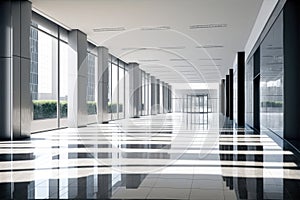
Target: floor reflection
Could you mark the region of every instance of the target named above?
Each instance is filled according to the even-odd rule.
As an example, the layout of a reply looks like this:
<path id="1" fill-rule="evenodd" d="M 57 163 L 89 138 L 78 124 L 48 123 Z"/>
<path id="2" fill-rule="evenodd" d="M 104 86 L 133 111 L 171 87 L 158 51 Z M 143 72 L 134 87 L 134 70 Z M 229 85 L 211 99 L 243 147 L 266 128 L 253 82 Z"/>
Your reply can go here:
<path id="1" fill-rule="evenodd" d="M 187 124 L 188 115 L 168 114 L 121 121 L 103 125 L 94 125 L 79 129 L 66 129 L 34 134 L 31 141 L 0 142 L 0 199 L 165 199 L 298 199 L 298 192 L 300 185 L 299 155 L 295 152 L 291 146 L 264 133 L 259 135 L 248 129 L 242 129 L 234 128 L 229 120 L 220 125 L 220 120 L 212 114 L 208 118 L 207 129 L 199 128 L 199 124 Z"/>

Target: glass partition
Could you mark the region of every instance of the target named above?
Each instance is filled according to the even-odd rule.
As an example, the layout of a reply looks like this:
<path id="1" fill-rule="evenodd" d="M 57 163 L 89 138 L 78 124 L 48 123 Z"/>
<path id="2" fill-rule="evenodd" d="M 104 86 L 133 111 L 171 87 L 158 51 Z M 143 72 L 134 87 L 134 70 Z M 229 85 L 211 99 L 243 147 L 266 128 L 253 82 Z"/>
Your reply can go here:
<path id="1" fill-rule="evenodd" d="M 111 86 L 112 92 L 112 102 L 110 106 L 110 110 L 112 114 L 112 120 L 118 119 L 118 105 L 119 87 L 118 82 L 119 78 L 118 76 L 119 72 L 118 67 L 116 64 L 112 63 L 112 66 L 111 73 L 112 71 L 111 78 L 112 76 L 111 80 L 112 88 Z"/>
<path id="2" fill-rule="evenodd" d="M 253 69 L 253 58 L 247 63 L 245 71 L 245 80 L 246 78 L 245 87 L 245 122 L 249 125 L 253 127 Z"/>
<path id="3" fill-rule="evenodd" d="M 97 59 L 96 55 L 93 54 L 89 52 L 87 58 L 88 68 L 87 95 L 87 112 L 89 116 L 88 117 L 88 123 L 93 123 L 97 122 L 97 118 L 96 116 L 97 112 L 96 93 L 97 92 L 96 89 L 97 89 L 96 84 L 97 77 L 96 70 L 96 65 Z"/>
<path id="4" fill-rule="evenodd" d="M 142 93 L 141 100 L 141 115 L 145 115 L 145 90 L 144 86 L 145 78 L 145 72 L 143 71 L 141 71 L 141 81 L 142 79 L 141 84 L 141 89 L 140 87 L 141 91 L 141 95 Z"/>
<path id="5" fill-rule="evenodd" d="M 145 107 L 144 105 L 145 109 L 145 115 L 149 115 L 149 74 L 145 74 L 145 87 L 144 85 L 145 89 Z"/>
<path id="6" fill-rule="evenodd" d="M 58 111 L 57 107 L 58 99 L 58 40 L 50 35 L 31 27 L 31 34 L 30 38 L 31 54 L 32 59 L 31 63 L 30 84 L 33 106 L 33 116 L 32 131 L 42 131 L 42 130 L 58 128 L 58 122 L 57 115 Z"/>
<path id="7" fill-rule="evenodd" d="M 124 114 L 125 97 L 125 74 L 124 63 L 121 63 L 120 61 L 119 70 L 119 101 L 118 109 L 119 115 L 119 119 L 123 119 L 125 115 Z"/>
<path id="8" fill-rule="evenodd" d="M 68 126 L 68 122 L 67 118 L 68 114 L 68 55 L 69 47 L 67 43 L 60 41 L 60 54 L 59 77 L 60 82 L 59 87 L 59 91 L 60 111 L 60 127 L 66 127 Z"/>
<path id="9" fill-rule="evenodd" d="M 111 56 L 108 64 L 108 120 L 111 120 L 112 118 L 112 114 L 110 113 L 112 113 L 111 109 L 112 99 L 112 94 L 111 89 L 112 91 L 111 87 L 112 89 L 111 84 L 112 81 L 111 64 L 112 66 L 111 61 Z"/>
<path id="10" fill-rule="evenodd" d="M 129 74 L 127 69 L 125 67 L 125 109 L 124 107 L 125 113 L 125 117 L 128 118 L 130 117 L 130 110 L 129 108 L 130 104 L 129 106 L 130 102 L 129 104 L 130 95 L 129 90 L 130 92 L 129 87 Z"/>
<path id="11" fill-rule="evenodd" d="M 33 113 L 33 120 L 31 126 L 31 132 L 41 131 L 59 128 L 63 127 L 67 127 L 68 107 L 68 54 L 69 50 L 68 39 L 68 31 L 34 12 L 32 14 L 32 21 L 30 29 L 30 51 L 31 55 L 30 78 L 30 90 L 32 99 Z"/>
<path id="12" fill-rule="evenodd" d="M 283 106 L 284 102 L 283 89 L 284 67 L 283 62 L 284 58 L 283 49 L 283 18 L 282 13 L 273 25 L 269 32 L 261 44 L 260 65 L 260 112 L 261 126 L 270 129 L 275 132 L 281 136 L 283 136 Z"/>

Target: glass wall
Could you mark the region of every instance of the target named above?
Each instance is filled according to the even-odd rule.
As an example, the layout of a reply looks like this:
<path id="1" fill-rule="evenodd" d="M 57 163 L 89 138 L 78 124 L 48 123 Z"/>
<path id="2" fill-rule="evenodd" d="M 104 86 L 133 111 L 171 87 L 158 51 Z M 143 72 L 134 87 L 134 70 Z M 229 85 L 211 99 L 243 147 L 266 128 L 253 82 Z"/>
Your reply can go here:
<path id="1" fill-rule="evenodd" d="M 148 73 L 147 75 L 145 72 L 145 87 L 144 85 L 145 89 L 145 106 L 144 104 L 145 111 L 145 115 L 149 115 L 149 83 L 150 85 L 149 80 L 150 77 Z"/>
<path id="2" fill-rule="evenodd" d="M 88 67 L 88 71 L 87 92 L 87 112 L 89 116 L 88 117 L 88 123 L 93 123 L 97 122 L 97 116 L 96 118 L 97 110 L 97 104 L 96 100 L 97 90 L 97 74 L 96 69 L 97 57 L 95 53 L 91 51 L 88 52 L 87 61 Z"/>
<path id="3" fill-rule="evenodd" d="M 127 64 L 122 61 L 114 56 L 110 55 L 109 62 L 109 79 L 108 86 L 109 84 L 108 93 L 109 100 L 108 103 L 108 111 L 111 117 L 110 116 L 109 120 L 114 120 L 121 119 L 125 118 L 125 113 L 126 105 L 128 105 L 126 99 L 129 94 L 126 94 L 126 91 L 129 91 L 129 85 L 127 69 Z"/>
<path id="4" fill-rule="evenodd" d="M 163 82 L 161 81 L 159 81 L 159 89 L 160 87 L 159 92 L 159 96 L 160 94 L 159 99 L 160 97 L 159 104 L 159 113 L 163 113 Z"/>
<path id="5" fill-rule="evenodd" d="M 148 115 L 151 115 L 151 103 L 152 105 L 151 100 L 151 77 L 149 73 L 148 75 Z"/>
<path id="6" fill-rule="evenodd" d="M 251 58 L 247 64 L 246 66 L 245 73 L 245 80 L 246 78 L 245 86 L 245 122 L 249 125 L 253 127 L 253 77 L 253 67 L 254 63 L 253 62 L 253 58 Z"/>
<path id="7" fill-rule="evenodd" d="M 260 111 L 261 127 L 270 129 L 275 132 L 281 136 L 283 136 L 283 104 L 284 106 L 283 97 L 283 77 L 284 73 L 283 54 L 283 18 L 282 13 L 273 25 L 269 32 L 264 39 L 261 45 L 260 64 Z"/>
<path id="8" fill-rule="evenodd" d="M 30 50 L 31 56 L 30 79 L 30 88 L 33 105 L 33 119 L 31 132 L 53 129 L 67 126 L 68 81 L 68 32 L 50 21 L 34 13 L 33 12 L 30 36 Z"/>
<path id="9" fill-rule="evenodd" d="M 118 107 L 119 119 L 123 119 L 125 116 L 124 110 L 125 102 L 125 63 L 124 63 L 121 61 L 119 61 L 119 105 Z"/>
<path id="10" fill-rule="evenodd" d="M 118 71 L 119 73 L 118 65 L 118 61 L 117 59 L 113 57 L 112 59 L 111 72 L 111 87 L 112 101 L 110 109 L 112 114 L 112 120 L 118 119 L 118 103 L 119 87 L 118 82 L 119 78 Z"/>
<path id="11" fill-rule="evenodd" d="M 237 121 L 237 65 L 235 65 L 233 69 L 233 119 L 236 123 Z"/>
<path id="12" fill-rule="evenodd" d="M 111 87 L 112 89 L 111 85 L 112 81 L 111 70 L 111 64 L 112 66 L 111 59 L 112 59 L 110 55 L 109 57 L 108 68 L 108 95 L 107 93 L 108 97 L 108 120 L 111 120 L 112 118 L 112 114 L 110 113 L 112 113 L 111 109 L 112 99 L 112 92 L 110 91 L 112 91 Z"/>
<path id="13" fill-rule="evenodd" d="M 142 92 L 140 93 L 142 93 L 141 102 L 141 115 L 145 115 L 145 72 L 143 71 L 141 71 L 141 78 L 142 82 L 141 87 Z"/>
<path id="14" fill-rule="evenodd" d="M 59 68 L 59 79 L 61 84 L 59 84 L 59 91 L 60 111 L 60 122 L 59 126 L 62 127 L 67 127 L 68 125 L 67 114 L 68 116 L 67 108 L 68 110 L 68 50 L 69 46 L 68 45 L 65 41 L 60 41 L 60 46 L 59 44 L 60 49 L 60 53 L 59 60 L 60 63 Z"/>
<path id="15" fill-rule="evenodd" d="M 129 87 L 129 74 L 127 69 L 125 67 L 125 103 L 124 107 L 125 113 L 125 117 L 128 118 L 130 117 L 130 111 L 129 106 L 130 102 L 129 104 L 130 95 L 129 90 L 130 92 Z"/>

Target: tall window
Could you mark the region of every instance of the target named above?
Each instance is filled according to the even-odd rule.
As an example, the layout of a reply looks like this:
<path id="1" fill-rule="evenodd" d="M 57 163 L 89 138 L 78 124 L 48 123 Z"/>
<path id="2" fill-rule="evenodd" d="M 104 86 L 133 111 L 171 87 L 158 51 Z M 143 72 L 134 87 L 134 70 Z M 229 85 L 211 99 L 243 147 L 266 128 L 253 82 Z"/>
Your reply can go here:
<path id="1" fill-rule="evenodd" d="M 127 69 L 125 69 L 125 117 L 130 117 L 130 111 L 129 107 L 131 106 L 129 106 L 130 102 L 129 104 L 130 95 L 129 90 L 130 92 L 129 83 L 129 74 Z"/>
<path id="2" fill-rule="evenodd" d="M 67 89 L 68 83 L 67 76 L 68 78 L 68 46 L 67 31 L 46 19 L 33 12 L 33 20 L 31 25 L 30 38 L 31 61 L 30 74 L 30 88 L 33 106 L 33 113 L 32 132 L 47 130 L 67 126 L 67 105 L 68 93 Z"/>
<path id="3" fill-rule="evenodd" d="M 112 90 L 111 84 L 112 82 L 112 78 L 111 73 L 112 75 L 111 68 L 111 56 L 109 57 L 108 70 L 108 118 L 106 119 L 111 120 L 112 118 L 112 107 L 111 109 L 112 101 L 112 94 L 111 90 Z"/>
<path id="4" fill-rule="evenodd" d="M 129 113 L 128 112 L 124 110 L 126 109 L 126 105 L 129 105 L 127 101 L 128 101 L 128 93 L 129 89 L 128 74 L 126 68 L 126 63 L 125 63 L 119 59 L 111 55 L 110 54 L 109 63 L 109 92 L 108 90 L 110 100 L 108 103 L 108 112 L 111 116 L 111 120 L 121 119 L 125 118 L 125 113 Z"/>
<path id="5" fill-rule="evenodd" d="M 31 28 L 30 37 L 31 56 L 31 60 L 30 75 L 30 88 L 32 99 L 33 100 L 37 100 L 38 98 L 38 31 L 35 29 Z"/>
<path id="6" fill-rule="evenodd" d="M 59 83 L 60 81 L 59 88 L 59 92 L 60 110 L 60 122 L 59 126 L 62 127 L 67 127 L 68 125 L 67 115 L 68 115 L 68 68 L 68 48 L 69 48 L 68 44 L 64 41 L 60 41 L 60 46 L 59 44 L 60 49 L 60 53 L 59 62 L 60 62 L 59 69 Z"/>
<path id="7" fill-rule="evenodd" d="M 96 65 L 97 59 L 96 55 L 90 52 L 88 52 L 87 62 L 88 64 L 88 73 L 87 96 L 87 112 L 89 116 L 88 119 L 88 123 L 93 123 L 97 122 L 97 119 L 95 115 L 97 114 L 96 94 L 96 80 L 97 80 L 96 76 L 97 76 L 96 69 Z M 91 116 L 94 115 L 94 117 Z"/>
<path id="8" fill-rule="evenodd" d="M 247 64 L 245 71 L 246 82 L 245 83 L 245 122 L 251 126 L 253 126 L 253 69 L 253 57 Z"/>
<path id="9" fill-rule="evenodd" d="M 88 77 L 87 94 L 87 100 L 90 101 L 95 101 L 95 68 L 96 56 L 90 53 L 88 53 Z"/>
<path id="10" fill-rule="evenodd" d="M 119 89 L 118 80 L 119 80 L 118 76 L 119 74 L 118 65 L 115 65 L 117 64 L 113 62 L 112 65 L 112 71 L 111 69 L 112 75 L 111 73 L 112 79 L 112 88 L 111 86 L 112 92 L 111 90 L 112 96 L 112 101 L 111 108 L 112 116 L 112 120 L 118 119 L 118 101 Z"/>
<path id="11" fill-rule="evenodd" d="M 141 84 L 141 88 L 140 88 L 142 92 L 140 93 L 142 93 L 141 102 L 141 115 L 145 115 L 145 89 L 144 85 L 145 79 L 145 73 L 143 70 L 141 73 L 141 78 L 142 82 Z"/>
<path id="12" fill-rule="evenodd" d="M 260 66 L 260 114 L 261 126 L 270 129 L 275 132 L 281 136 L 283 136 L 283 106 L 284 102 L 283 89 L 284 67 L 283 40 L 283 15 L 281 14 L 273 25 L 269 32 L 266 36 L 261 45 Z"/>
<path id="13" fill-rule="evenodd" d="M 120 61 L 119 64 L 119 104 L 118 109 L 119 115 L 119 119 L 121 119 L 125 117 L 124 113 L 125 99 L 125 69 L 125 65 L 124 63 Z"/>

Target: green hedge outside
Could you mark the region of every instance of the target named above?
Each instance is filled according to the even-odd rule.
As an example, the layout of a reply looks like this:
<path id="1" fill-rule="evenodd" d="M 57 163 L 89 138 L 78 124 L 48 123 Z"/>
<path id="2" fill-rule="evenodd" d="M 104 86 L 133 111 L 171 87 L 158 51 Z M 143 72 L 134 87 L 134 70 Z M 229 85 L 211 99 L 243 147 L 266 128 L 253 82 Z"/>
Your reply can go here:
<path id="1" fill-rule="evenodd" d="M 264 101 L 266 102 L 261 102 L 261 107 L 282 107 L 283 105 L 284 104 L 280 101 Z"/>
<path id="2" fill-rule="evenodd" d="M 33 100 L 33 119 L 36 120 L 40 119 L 57 118 L 57 101 L 53 100 Z M 61 107 L 60 114 L 60 118 L 64 118 L 67 117 L 68 108 L 68 104 L 67 101 L 60 101 L 60 109 Z M 89 101 L 88 103 L 87 101 L 88 113 L 89 115 L 93 115 L 98 113 L 97 112 L 96 102 Z"/>
<path id="3" fill-rule="evenodd" d="M 108 113 L 117 113 L 117 104 L 116 103 L 110 104 L 112 103 L 108 103 Z M 119 110 L 118 108 L 119 112 L 123 112 L 123 105 L 121 104 L 119 104 Z"/>
<path id="4" fill-rule="evenodd" d="M 53 100 L 34 100 L 33 103 L 33 118 L 34 120 L 39 119 L 52 118 L 56 118 L 57 116 L 57 101 Z"/>
<path id="5" fill-rule="evenodd" d="M 88 109 L 88 115 L 92 115 L 97 114 L 97 107 L 96 102 L 92 101 L 88 101 L 87 103 Z"/>

